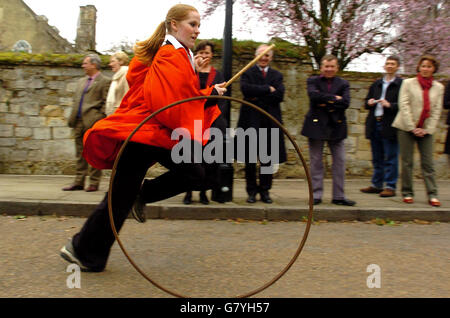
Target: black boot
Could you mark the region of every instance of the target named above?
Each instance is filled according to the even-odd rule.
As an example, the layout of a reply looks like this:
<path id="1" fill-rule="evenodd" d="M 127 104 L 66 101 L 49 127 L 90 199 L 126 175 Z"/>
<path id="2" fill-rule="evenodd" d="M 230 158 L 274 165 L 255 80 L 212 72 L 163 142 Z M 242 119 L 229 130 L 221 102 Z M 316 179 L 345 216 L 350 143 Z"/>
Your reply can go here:
<path id="1" fill-rule="evenodd" d="M 200 194 L 200 202 L 205 205 L 208 205 L 209 203 L 209 201 L 206 195 L 206 191 L 201 191 Z"/>
<path id="2" fill-rule="evenodd" d="M 193 192 L 189 191 L 187 192 L 186 193 L 186 194 L 184 198 L 183 203 L 187 205 L 192 203 L 192 193 Z"/>
<path id="3" fill-rule="evenodd" d="M 267 191 L 261 191 L 260 193 L 261 201 L 265 203 L 271 204 L 273 202 L 269 195 L 269 192 Z"/>

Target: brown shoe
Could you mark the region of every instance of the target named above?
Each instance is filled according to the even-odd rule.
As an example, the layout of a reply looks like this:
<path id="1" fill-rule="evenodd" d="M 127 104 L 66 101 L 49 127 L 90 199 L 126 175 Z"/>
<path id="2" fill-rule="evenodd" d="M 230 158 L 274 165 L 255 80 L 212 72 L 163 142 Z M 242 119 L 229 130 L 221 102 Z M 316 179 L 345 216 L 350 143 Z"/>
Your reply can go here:
<path id="1" fill-rule="evenodd" d="M 83 190 L 84 187 L 81 185 L 72 185 L 65 187 L 61 190 L 66 191 L 70 191 Z"/>
<path id="2" fill-rule="evenodd" d="M 387 188 L 385 189 L 379 194 L 381 198 L 382 197 L 392 197 L 396 195 L 395 190 Z"/>
<path id="3" fill-rule="evenodd" d="M 94 185 L 90 185 L 89 187 L 84 190 L 87 192 L 94 192 L 98 190 L 98 186 Z"/>
<path id="4" fill-rule="evenodd" d="M 370 187 L 360 189 L 361 192 L 366 193 L 377 193 L 377 194 L 382 192 L 384 190 L 376 188 L 372 186 L 368 186 Z"/>

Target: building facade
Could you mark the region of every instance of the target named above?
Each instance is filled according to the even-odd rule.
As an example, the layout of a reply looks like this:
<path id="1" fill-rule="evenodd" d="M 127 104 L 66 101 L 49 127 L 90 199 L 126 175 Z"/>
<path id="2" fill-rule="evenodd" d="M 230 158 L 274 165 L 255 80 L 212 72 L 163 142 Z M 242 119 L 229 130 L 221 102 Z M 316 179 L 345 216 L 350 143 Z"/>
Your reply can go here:
<path id="1" fill-rule="evenodd" d="M 77 30 L 77 37 L 75 45 L 71 43 L 60 35 L 56 27 L 50 26 L 46 17 L 37 14 L 21 0 L 0 0 L 0 51 L 13 51 L 20 50 L 25 52 L 38 54 L 47 53 L 81 53 L 89 51 L 95 51 L 96 10 L 94 6 L 90 5 L 80 7 L 80 16 L 78 26 L 74 25 Z M 29 47 L 30 50 L 25 49 Z"/>

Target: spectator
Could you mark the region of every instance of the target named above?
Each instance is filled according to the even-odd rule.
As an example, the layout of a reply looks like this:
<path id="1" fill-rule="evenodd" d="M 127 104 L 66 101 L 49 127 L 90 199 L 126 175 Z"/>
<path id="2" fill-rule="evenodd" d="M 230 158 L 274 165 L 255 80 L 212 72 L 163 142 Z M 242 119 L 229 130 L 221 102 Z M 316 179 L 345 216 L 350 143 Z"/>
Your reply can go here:
<path id="1" fill-rule="evenodd" d="M 116 52 L 110 57 L 110 61 L 109 65 L 114 73 L 110 87 L 108 93 L 106 103 L 106 114 L 107 116 L 113 113 L 119 106 L 124 96 L 127 92 L 129 88 L 126 76 L 128 71 L 128 64 L 129 58 L 127 54 L 123 52 Z"/>
<path id="2" fill-rule="evenodd" d="M 83 157 L 83 137 L 86 131 L 94 125 L 99 120 L 105 117 L 105 106 L 107 94 L 111 81 L 111 79 L 103 75 L 100 71 L 101 65 L 101 61 L 99 56 L 95 54 L 89 54 L 83 59 L 82 67 L 87 76 L 78 81 L 73 101 L 72 111 L 69 117 L 68 122 L 69 127 L 73 128 L 75 140 L 76 152 L 76 176 L 73 184 L 62 189 L 65 191 L 83 190 L 86 176 L 89 176 L 90 185 L 85 191 L 90 192 L 98 190 L 101 177 L 101 170 L 96 169 L 89 165 Z"/>
<path id="3" fill-rule="evenodd" d="M 445 91 L 444 101 L 444 105 L 443 105 L 445 109 L 450 109 L 450 80 L 447 84 Z M 449 156 L 449 164 L 450 162 L 450 126 L 448 129 L 447 136 L 446 140 L 444 153 L 448 154 Z M 450 125 L 450 110 L 447 115 L 447 122 L 446 120 L 447 125 Z"/>
<path id="4" fill-rule="evenodd" d="M 332 155 L 332 177 L 333 181 L 332 192 L 332 204 L 352 206 L 357 203 L 346 198 L 344 191 L 345 163 L 345 148 L 344 141 L 347 136 L 347 127 L 345 111 L 350 105 L 350 100 L 349 83 L 345 80 L 336 76 L 338 69 L 338 61 L 336 57 L 332 55 L 327 55 L 322 58 L 320 68 L 321 76 L 313 76 L 307 79 L 307 89 L 310 100 L 310 107 L 309 111 L 306 115 L 302 131 L 302 135 L 308 137 L 310 156 L 310 164 L 313 192 L 314 205 L 322 203 L 324 170 L 323 165 L 323 148 L 326 140 Z"/>
<path id="5" fill-rule="evenodd" d="M 198 78 L 199 78 L 200 88 L 204 89 L 213 85 L 224 82 L 224 78 L 221 72 L 215 69 L 211 64 L 214 52 L 214 44 L 209 41 L 201 41 L 196 47 L 194 51 L 195 57 L 194 59 Z M 212 126 L 220 129 L 225 137 L 227 121 L 224 116 L 226 104 L 224 100 L 218 100 L 218 106 L 222 113 Z M 206 190 L 200 190 L 200 202 L 203 204 L 210 204 L 206 194 Z M 192 204 L 192 191 L 187 191 L 183 201 L 184 204 Z M 208 173 L 213 173 L 217 168 L 217 164 L 213 163 L 205 167 Z"/>
<path id="6" fill-rule="evenodd" d="M 256 168 L 257 164 L 248 159 L 255 154 L 249 154 L 249 144 L 246 143 L 246 157 L 245 167 L 246 189 L 248 196 L 247 203 L 256 203 L 256 194 L 259 193 L 262 201 L 265 203 L 272 203 L 269 192 L 272 186 L 273 173 L 275 164 L 278 164 L 286 161 L 286 153 L 283 133 L 279 132 L 278 146 L 271 144 L 271 129 L 278 129 L 278 127 L 268 118 L 256 110 L 248 106 L 243 105 L 240 110 L 240 114 L 237 127 L 245 130 L 251 128 L 256 130 L 259 144 L 259 128 L 267 129 L 267 149 L 278 151 L 278 162 L 263 162 L 258 158 L 260 162 L 259 185 L 257 183 Z M 269 51 L 262 58 L 258 60 L 257 64 L 249 69 L 242 75 L 240 83 L 244 99 L 260 107 L 276 118 L 278 121 L 282 122 L 280 103 L 283 101 L 285 89 L 283 83 L 283 75 L 269 66 L 273 58 L 273 51 Z M 258 47 L 255 53 L 256 56 L 262 53 L 268 46 L 264 44 Z M 272 172 L 272 173 L 267 173 L 266 169 Z"/>
<path id="7" fill-rule="evenodd" d="M 433 135 L 436 129 L 442 110 L 444 90 L 444 86 L 440 83 L 433 79 L 433 74 L 438 71 L 439 63 L 433 56 L 427 55 L 423 55 L 420 59 L 417 65 L 417 76 L 403 81 L 399 95 L 399 111 L 393 123 L 393 127 L 398 128 L 398 139 L 400 148 L 401 164 L 402 197 L 405 203 L 414 203 L 413 180 L 413 157 L 415 144 L 417 144 L 419 150 L 421 162 L 421 168 L 430 205 L 436 207 L 442 206 L 437 197 L 438 191 L 434 176 L 433 151 Z"/>
<path id="8" fill-rule="evenodd" d="M 372 84 L 365 99 L 365 108 L 370 110 L 366 120 L 366 138 L 370 139 L 372 154 L 373 172 L 371 186 L 361 189 L 361 192 L 368 193 L 379 193 L 380 197 L 391 197 L 396 195 L 396 185 L 398 177 L 398 152 L 397 131 L 392 125 L 398 110 L 398 95 L 402 81 L 403 80 L 395 75 L 400 65 L 400 59 L 396 56 L 389 56 L 386 61 L 384 67 L 386 73 L 383 79 L 379 79 Z"/>

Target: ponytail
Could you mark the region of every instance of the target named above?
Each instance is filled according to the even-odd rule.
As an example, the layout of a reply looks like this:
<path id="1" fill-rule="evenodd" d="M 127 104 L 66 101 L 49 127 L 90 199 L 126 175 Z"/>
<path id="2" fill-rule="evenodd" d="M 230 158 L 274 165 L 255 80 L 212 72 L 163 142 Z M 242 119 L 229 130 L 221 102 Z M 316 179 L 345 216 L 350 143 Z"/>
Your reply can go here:
<path id="1" fill-rule="evenodd" d="M 149 65 L 151 64 L 153 59 L 161 45 L 162 45 L 166 35 L 166 26 L 164 21 L 159 24 L 159 25 L 153 34 L 149 39 L 142 41 L 136 43 L 133 48 L 136 56 L 142 63 Z"/>
<path id="2" fill-rule="evenodd" d="M 172 7 L 169 11 L 166 17 L 165 21 L 160 23 L 156 30 L 150 38 L 146 40 L 138 42 L 134 45 L 134 49 L 135 55 L 141 62 L 147 65 L 151 64 L 155 55 L 163 43 L 166 35 L 166 29 L 170 34 L 171 30 L 170 22 L 174 20 L 179 21 L 186 19 L 190 11 L 198 12 L 196 8 L 189 5 L 181 4 L 177 4 Z"/>

